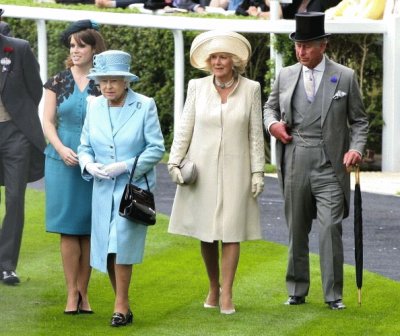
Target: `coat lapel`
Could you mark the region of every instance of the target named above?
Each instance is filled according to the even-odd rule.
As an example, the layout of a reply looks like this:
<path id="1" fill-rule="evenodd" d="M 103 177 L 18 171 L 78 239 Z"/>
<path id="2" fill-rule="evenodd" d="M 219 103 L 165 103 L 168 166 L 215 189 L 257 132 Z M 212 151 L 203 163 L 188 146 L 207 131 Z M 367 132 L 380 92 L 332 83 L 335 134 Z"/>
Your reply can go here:
<path id="1" fill-rule="evenodd" d="M 2 67 L 0 64 L 0 94 L 2 94 L 6 80 L 8 73 L 9 72 L 2 72 Z M 1 60 L 4 56 L 5 58 L 4 52 L 3 50 L 5 45 L 4 43 L 5 37 L 0 34 L 0 58 Z"/>
<path id="2" fill-rule="evenodd" d="M 282 119 L 290 124 L 292 123 L 292 98 L 294 94 L 294 92 L 298 83 L 302 67 L 303 66 L 299 63 L 295 65 L 294 65 L 291 72 L 286 78 L 286 83 L 285 87 L 286 93 L 289 98 L 287 99 L 282 99 L 283 103 L 284 101 L 283 107 L 281 111 Z"/>
<path id="3" fill-rule="evenodd" d="M 142 103 L 136 100 L 134 92 L 130 90 L 128 90 L 128 94 L 124 105 L 117 120 L 117 122 L 114 126 L 113 132 L 112 133 L 114 137 L 118 132 L 128 121 L 137 110 L 137 109 L 141 108 Z"/>
<path id="4" fill-rule="evenodd" d="M 340 79 L 341 73 L 337 67 L 335 67 L 333 63 L 326 57 L 326 66 L 321 82 L 322 87 L 323 91 L 322 90 L 323 95 L 322 97 L 323 101 L 323 105 L 321 115 L 321 127 L 323 125 L 329 110 Z"/>
<path id="5" fill-rule="evenodd" d="M 99 123 L 97 124 L 101 126 L 102 133 L 103 131 L 106 137 L 112 139 L 112 128 L 109 113 L 108 100 L 106 99 L 102 96 L 102 98 L 100 104 L 100 108 L 93 113 L 95 114 L 94 119 Z"/>

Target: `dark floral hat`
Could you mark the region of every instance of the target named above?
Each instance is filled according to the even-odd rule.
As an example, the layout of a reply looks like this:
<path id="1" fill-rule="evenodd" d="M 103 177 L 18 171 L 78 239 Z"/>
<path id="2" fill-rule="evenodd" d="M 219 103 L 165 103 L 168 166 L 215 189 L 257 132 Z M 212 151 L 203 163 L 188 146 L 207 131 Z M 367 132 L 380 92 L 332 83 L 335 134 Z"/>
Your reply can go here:
<path id="1" fill-rule="evenodd" d="M 80 31 L 88 29 L 93 29 L 97 31 L 99 30 L 99 25 L 93 21 L 89 20 L 79 20 L 69 25 L 66 30 L 62 33 L 60 37 L 60 42 L 61 40 L 62 44 L 68 48 L 70 47 L 69 43 L 70 43 L 69 39 L 71 35 Z"/>

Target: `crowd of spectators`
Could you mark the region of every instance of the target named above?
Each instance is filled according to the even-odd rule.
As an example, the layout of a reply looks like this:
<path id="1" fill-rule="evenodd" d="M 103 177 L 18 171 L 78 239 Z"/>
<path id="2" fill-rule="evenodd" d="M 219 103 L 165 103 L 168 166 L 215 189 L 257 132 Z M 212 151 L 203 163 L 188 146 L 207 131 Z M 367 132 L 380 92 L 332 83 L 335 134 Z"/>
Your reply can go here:
<path id="1" fill-rule="evenodd" d="M 269 18 L 270 0 L 56 0 L 57 3 L 78 3 L 95 4 L 96 7 L 103 8 L 124 8 L 141 7 L 147 10 L 169 10 L 175 8 L 183 11 L 200 13 L 217 9 L 224 11 L 228 14 L 232 14 L 248 16 L 255 16 L 267 19 Z M 305 11 L 318 11 L 322 12 L 338 4 L 341 0 L 293 0 L 292 3 L 281 4 L 280 13 L 280 17 L 293 20 L 295 13 Z"/>
<path id="2" fill-rule="evenodd" d="M 93 4 L 99 8 L 136 8 L 145 13 L 155 12 L 157 14 L 177 12 L 212 13 L 222 13 L 226 15 L 252 16 L 262 19 L 270 19 L 270 0 L 36 0 L 39 1 L 55 1 L 56 3 L 73 4 L 81 3 L 84 4 Z M 292 0 L 291 3 L 280 3 L 279 12 L 279 17 L 285 19 L 294 19 L 295 13 L 308 12 L 326 12 L 327 18 L 330 19 L 338 17 L 356 17 L 374 19 L 380 19 L 383 17 L 386 0 Z"/>

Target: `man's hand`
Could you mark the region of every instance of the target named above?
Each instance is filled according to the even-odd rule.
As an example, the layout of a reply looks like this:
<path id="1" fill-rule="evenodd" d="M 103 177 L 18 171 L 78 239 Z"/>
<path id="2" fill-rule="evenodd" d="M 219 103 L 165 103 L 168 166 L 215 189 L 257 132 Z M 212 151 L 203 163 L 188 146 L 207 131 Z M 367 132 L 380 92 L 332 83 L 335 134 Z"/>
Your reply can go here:
<path id="1" fill-rule="evenodd" d="M 288 132 L 288 127 L 286 123 L 282 122 L 277 122 L 273 124 L 272 124 L 269 129 L 270 134 L 274 136 L 277 140 L 281 141 L 283 144 L 287 144 L 291 142 L 292 141 L 292 137 Z"/>
<path id="2" fill-rule="evenodd" d="M 346 168 L 348 168 L 362 162 L 362 157 L 360 153 L 354 150 L 350 150 L 346 153 L 345 154 L 343 160 L 343 164 L 344 164 Z"/>

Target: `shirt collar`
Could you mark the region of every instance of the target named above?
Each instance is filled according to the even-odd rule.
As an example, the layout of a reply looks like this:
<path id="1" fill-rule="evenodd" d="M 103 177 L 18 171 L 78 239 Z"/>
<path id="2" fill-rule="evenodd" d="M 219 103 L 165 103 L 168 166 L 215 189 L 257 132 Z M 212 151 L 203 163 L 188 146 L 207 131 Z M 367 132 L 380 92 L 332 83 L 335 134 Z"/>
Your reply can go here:
<path id="1" fill-rule="evenodd" d="M 321 61 L 313 70 L 319 72 L 323 73 L 325 69 L 326 63 L 325 57 L 323 57 Z M 303 65 L 302 70 L 303 68 L 303 74 L 311 70 L 307 67 Z"/>

